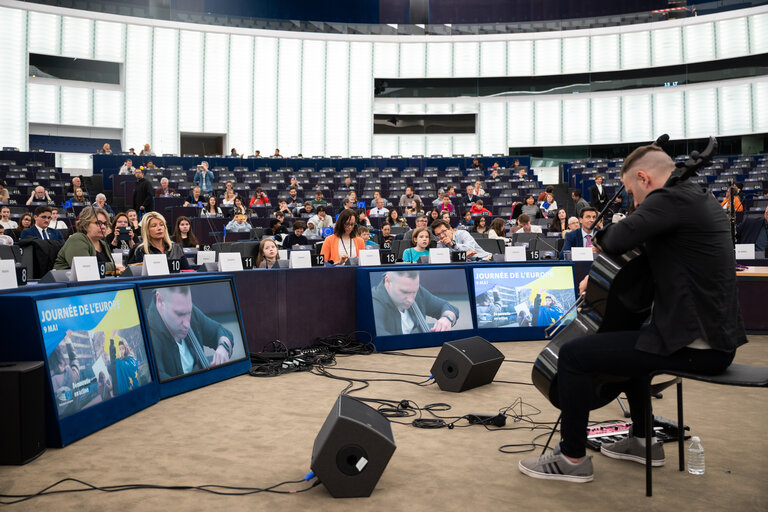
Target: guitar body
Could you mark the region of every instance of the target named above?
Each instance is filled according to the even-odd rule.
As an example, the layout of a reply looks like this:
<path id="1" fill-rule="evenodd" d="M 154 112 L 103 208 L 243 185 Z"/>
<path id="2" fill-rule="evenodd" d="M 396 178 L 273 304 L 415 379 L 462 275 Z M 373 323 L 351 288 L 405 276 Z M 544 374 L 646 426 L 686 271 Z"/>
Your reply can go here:
<path id="1" fill-rule="evenodd" d="M 557 377 L 559 350 L 566 342 L 580 337 L 603 332 L 638 329 L 649 316 L 653 299 L 653 284 L 647 258 L 641 250 L 635 249 L 620 255 L 597 254 L 590 271 L 585 302 L 575 319 L 559 331 L 541 352 L 534 363 L 532 371 L 532 380 L 534 385 L 555 407 L 560 408 Z M 611 402 L 615 397 L 601 394 L 602 384 L 617 380 L 607 376 L 601 376 L 595 379 L 591 401 L 591 409 L 597 409 Z"/>

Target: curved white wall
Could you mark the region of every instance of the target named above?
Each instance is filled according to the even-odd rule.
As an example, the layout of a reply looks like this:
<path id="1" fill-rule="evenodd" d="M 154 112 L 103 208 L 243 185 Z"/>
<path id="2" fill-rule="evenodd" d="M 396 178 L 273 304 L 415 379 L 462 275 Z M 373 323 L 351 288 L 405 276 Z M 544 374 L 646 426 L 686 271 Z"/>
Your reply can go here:
<path id="1" fill-rule="evenodd" d="M 475 36 L 359 36 L 260 31 L 146 20 L 0 0 L 0 91 L 0 142 L 26 149 L 29 123 L 121 129 L 125 148 L 149 142 L 157 153 L 179 153 L 179 132 L 228 133 L 228 145 L 250 154 L 256 148 L 267 154 L 279 146 L 283 154 L 325 155 L 505 153 L 508 147 L 645 141 L 667 131 L 673 138 L 768 132 L 768 77 L 705 84 L 617 92 L 529 97 L 437 100 L 373 99 L 373 77 L 458 77 L 561 74 L 639 68 L 712 60 L 768 52 L 768 6 L 661 23 L 552 33 Z M 125 87 L 66 84 L 27 76 L 27 52 L 124 62 Z M 373 136 L 372 113 L 478 113 L 478 135 L 447 136 Z"/>

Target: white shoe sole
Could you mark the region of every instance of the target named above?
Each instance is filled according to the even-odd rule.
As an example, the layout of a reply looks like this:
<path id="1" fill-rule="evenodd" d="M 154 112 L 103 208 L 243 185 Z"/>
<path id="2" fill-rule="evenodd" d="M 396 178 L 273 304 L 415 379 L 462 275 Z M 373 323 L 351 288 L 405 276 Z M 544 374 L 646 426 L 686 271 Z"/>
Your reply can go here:
<path id="1" fill-rule="evenodd" d="M 538 472 L 530 469 L 524 466 L 520 460 L 518 467 L 520 471 L 524 474 L 531 477 L 541 479 L 566 481 L 574 483 L 585 483 L 593 481 L 594 475 L 586 476 L 564 475 Z"/>
<path id="2" fill-rule="evenodd" d="M 626 460 L 636 462 L 644 465 L 646 464 L 646 460 L 644 456 L 640 456 L 622 453 L 613 452 L 606 449 L 605 446 L 601 446 L 600 453 L 608 457 L 619 460 Z M 660 467 L 665 465 L 665 459 L 656 459 L 651 462 L 652 467 Z"/>

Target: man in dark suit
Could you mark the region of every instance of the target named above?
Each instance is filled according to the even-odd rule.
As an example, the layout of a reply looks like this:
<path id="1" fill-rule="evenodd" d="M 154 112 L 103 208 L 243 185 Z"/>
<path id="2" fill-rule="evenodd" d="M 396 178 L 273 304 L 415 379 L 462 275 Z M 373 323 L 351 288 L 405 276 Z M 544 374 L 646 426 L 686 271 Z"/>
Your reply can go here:
<path id="1" fill-rule="evenodd" d="M 20 239 L 29 238 L 36 238 L 46 240 L 58 240 L 63 241 L 64 239 L 63 235 L 57 230 L 48 227 L 52 218 L 52 210 L 50 206 L 44 205 L 36 208 L 34 212 L 34 225 L 22 231 L 20 235 Z"/>
<path id="2" fill-rule="evenodd" d="M 740 243 L 745 244 L 754 243 L 756 251 L 761 252 L 765 252 L 768 247 L 768 207 L 766 207 L 762 218 L 750 216 L 746 216 L 739 227 Z"/>
<path id="3" fill-rule="evenodd" d="M 620 255 L 639 246 L 644 246 L 649 268 L 626 287 L 647 282 L 654 289 L 650 321 L 640 327 L 627 325 L 625 330 L 588 335 L 565 342 L 559 350 L 557 388 L 562 415 L 561 441 L 552 452 L 537 458 L 522 459 L 519 463 L 520 472 L 535 478 L 583 483 L 593 481 L 594 473 L 591 457 L 586 456 L 587 427 L 596 383 L 602 374 L 624 379 L 602 384 L 600 397 L 610 399 L 625 391 L 630 405 L 633 426 L 630 437 L 600 447 L 606 457 L 645 464 L 645 438 L 649 400 L 647 387 L 650 374 L 658 370 L 692 371 L 698 374 L 715 375 L 722 373 L 732 363 L 737 347 L 747 342 L 739 307 L 735 271 L 735 258 L 728 220 L 715 198 L 696 183 L 686 180 L 666 185 L 675 167 L 674 161 L 657 145 L 636 148 L 625 160 L 621 172 L 621 180 L 637 206 L 632 214 L 597 233 L 596 246 L 607 254 Z M 656 439 L 650 446 L 652 466 L 662 466 L 665 462 L 663 443 Z M 586 277 L 580 284 L 580 291 L 586 290 L 589 281 Z"/>
<path id="4" fill-rule="evenodd" d="M 561 259 L 564 259 L 564 255 L 565 251 L 570 251 L 572 247 L 594 247 L 592 242 L 595 232 L 594 225 L 597 215 L 596 208 L 588 207 L 581 210 L 579 215 L 580 229 L 572 231 L 566 234 L 565 242 L 561 251 Z"/>
<path id="5" fill-rule="evenodd" d="M 607 193 L 604 186 L 602 184 L 604 179 L 602 175 L 596 175 L 595 179 L 595 183 L 590 189 L 590 205 L 599 212 L 607 205 Z"/>
<path id="6" fill-rule="evenodd" d="M 153 210 L 154 204 L 154 191 L 151 183 L 144 176 L 143 170 L 138 167 L 135 171 L 136 182 L 133 195 L 133 201 L 134 209 L 138 211 L 142 215 Z"/>

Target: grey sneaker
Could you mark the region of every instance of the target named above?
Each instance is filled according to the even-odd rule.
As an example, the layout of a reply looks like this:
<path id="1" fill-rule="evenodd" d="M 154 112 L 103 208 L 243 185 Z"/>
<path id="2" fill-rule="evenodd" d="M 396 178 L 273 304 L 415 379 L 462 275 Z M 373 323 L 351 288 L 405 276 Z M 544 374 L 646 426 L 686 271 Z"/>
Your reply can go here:
<path id="1" fill-rule="evenodd" d="M 519 461 L 519 469 L 522 473 L 534 478 L 569 481 L 576 483 L 584 483 L 592 481 L 594 476 L 592 461 L 592 457 L 588 456 L 580 462 L 574 463 L 568 460 L 560 451 L 559 443 L 552 452 L 537 458 L 527 458 Z"/>
<path id="2" fill-rule="evenodd" d="M 646 460 L 645 443 L 645 438 L 631 436 L 613 443 L 601 444 L 601 453 L 611 458 L 632 461 L 645 464 Z M 663 443 L 654 437 L 652 441 L 651 453 L 652 457 L 652 467 L 659 467 L 665 465 L 665 457 Z"/>

